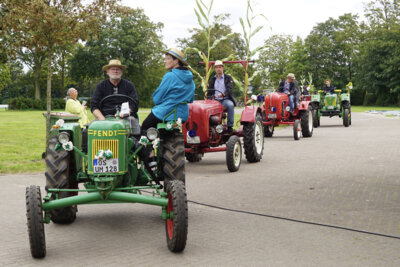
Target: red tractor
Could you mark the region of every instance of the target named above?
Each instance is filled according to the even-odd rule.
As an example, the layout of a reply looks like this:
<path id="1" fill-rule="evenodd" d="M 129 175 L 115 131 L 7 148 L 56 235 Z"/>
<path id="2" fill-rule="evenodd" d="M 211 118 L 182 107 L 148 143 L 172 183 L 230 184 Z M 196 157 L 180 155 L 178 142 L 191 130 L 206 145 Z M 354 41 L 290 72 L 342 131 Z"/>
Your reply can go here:
<path id="1" fill-rule="evenodd" d="M 212 99 L 207 100 L 197 100 L 189 105 L 189 117 L 182 128 L 184 136 L 186 159 L 191 162 L 198 162 L 203 157 L 204 153 L 226 151 L 226 163 L 229 171 L 234 172 L 238 170 L 241 164 L 242 152 L 242 142 L 240 137 L 243 137 L 243 145 L 247 161 L 250 162 L 259 162 L 262 157 L 264 145 L 264 138 L 262 116 L 262 110 L 258 105 L 246 106 L 242 112 L 240 123 L 241 125 L 237 131 L 229 132 L 226 121 L 227 115 L 225 108 L 220 102 Z M 244 67 L 247 61 L 225 61 L 224 64 L 229 63 L 241 63 Z"/>
<path id="2" fill-rule="evenodd" d="M 299 140 L 301 135 L 304 137 L 311 137 L 313 133 L 313 122 L 312 113 L 311 96 L 300 96 L 300 101 L 295 107 L 294 111 L 290 113 L 289 99 L 288 95 L 284 93 L 274 92 L 266 95 L 262 108 L 264 131 L 265 137 L 272 137 L 274 132 L 274 127 L 281 125 L 293 125 L 294 140 Z"/>

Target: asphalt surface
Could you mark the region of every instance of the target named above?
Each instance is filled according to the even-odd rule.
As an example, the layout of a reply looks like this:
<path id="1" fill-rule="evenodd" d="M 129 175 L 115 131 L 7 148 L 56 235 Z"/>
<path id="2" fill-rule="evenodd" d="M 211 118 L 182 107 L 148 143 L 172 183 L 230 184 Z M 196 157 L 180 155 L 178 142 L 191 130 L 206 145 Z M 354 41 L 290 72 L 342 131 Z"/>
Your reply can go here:
<path id="1" fill-rule="evenodd" d="M 291 127 L 276 130 L 272 138 L 265 138 L 264 154 L 261 162 L 249 164 L 244 155 L 240 169 L 235 173 L 228 173 L 223 152 L 206 154 L 201 162 L 186 164 L 186 175 L 188 200 L 229 209 L 237 211 L 224 210 L 189 202 L 189 230 L 187 246 L 183 253 L 173 254 L 167 249 L 164 226 L 160 208 L 138 204 L 91 205 L 80 206 L 76 221 L 70 225 L 45 224 L 47 255 L 43 260 L 32 259 L 30 254 L 25 215 L 25 187 L 31 184 L 41 185 L 43 195 L 45 181 L 44 174 L 0 175 L 2 198 L 0 209 L 0 266 L 103 266 L 107 265 L 178 266 L 400 266 L 400 119 L 361 113 L 353 113 L 352 125 L 346 129 L 339 118 L 322 118 L 320 127 L 314 130 L 313 137 L 294 141 Z"/>

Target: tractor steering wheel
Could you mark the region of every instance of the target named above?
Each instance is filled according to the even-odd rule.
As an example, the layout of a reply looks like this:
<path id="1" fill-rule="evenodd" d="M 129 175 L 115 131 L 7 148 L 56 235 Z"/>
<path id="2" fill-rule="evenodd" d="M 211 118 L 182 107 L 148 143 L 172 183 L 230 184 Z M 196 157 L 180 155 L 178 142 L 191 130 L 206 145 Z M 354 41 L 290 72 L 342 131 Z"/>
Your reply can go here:
<path id="1" fill-rule="evenodd" d="M 129 96 L 121 94 L 114 94 L 106 96 L 100 101 L 99 108 L 100 110 L 103 114 L 103 110 L 106 111 L 114 111 L 115 114 L 118 109 L 119 111 L 123 102 L 127 102 L 125 101 L 121 102 L 121 104 L 116 106 L 112 108 L 103 109 L 103 103 L 106 100 L 111 98 L 117 98 L 115 97 L 121 98 L 121 97 L 125 99 L 129 102 L 130 101 L 135 102 L 133 98 Z"/>
<path id="2" fill-rule="evenodd" d="M 224 95 L 224 93 L 217 89 L 210 89 L 210 91 L 214 91 L 212 95 L 211 96 L 207 96 L 207 99 L 212 100 L 216 99 L 215 98 L 215 91 L 217 91 L 221 93 L 223 95 Z M 225 96 L 221 97 L 223 98 Z"/>

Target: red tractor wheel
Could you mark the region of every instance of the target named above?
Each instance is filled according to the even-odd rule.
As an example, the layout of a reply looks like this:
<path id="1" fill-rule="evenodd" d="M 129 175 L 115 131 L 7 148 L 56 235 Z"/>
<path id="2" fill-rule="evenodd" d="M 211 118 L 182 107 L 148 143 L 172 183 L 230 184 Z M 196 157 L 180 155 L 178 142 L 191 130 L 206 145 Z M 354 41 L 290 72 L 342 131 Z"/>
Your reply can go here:
<path id="1" fill-rule="evenodd" d="M 185 153 L 185 155 L 186 159 L 190 162 L 199 162 L 202 158 L 203 155 L 199 153 Z"/>
<path id="2" fill-rule="evenodd" d="M 312 137 L 313 131 L 313 121 L 312 108 L 310 105 L 307 110 L 303 111 L 301 115 L 301 125 L 302 133 L 303 137 Z"/>
<path id="3" fill-rule="evenodd" d="M 295 120 L 293 128 L 294 138 L 294 140 L 299 140 L 301 135 L 301 133 L 300 120 Z"/>
<path id="4" fill-rule="evenodd" d="M 267 137 L 272 137 L 274 132 L 274 126 L 272 125 L 267 125 L 269 126 L 264 126 L 264 136 Z"/>
<path id="5" fill-rule="evenodd" d="M 231 136 L 226 144 L 227 149 L 226 152 L 226 161 L 228 169 L 231 172 L 235 172 L 239 170 L 241 162 L 242 154 L 242 148 L 241 144 L 240 139 L 238 136 L 232 135 L 234 136 Z"/>
<path id="6" fill-rule="evenodd" d="M 257 114 L 254 123 L 248 123 L 244 125 L 244 148 L 246 157 L 249 162 L 259 162 L 262 157 L 264 146 L 264 140 L 263 125 L 261 117 L 259 114 Z"/>
<path id="7" fill-rule="evenodd" d="M 173 252 L 179 252 L 183 251 L 186 245 L 187 236 L 188 230 L 188 213 L 187 200 L 185 186 L 182 181 L 177 180 L 173 180 L 168 182 L 166 191 L 168 196 L 167 214 L 167 218 L 165 222 L 166 235 L 167 243 L 169 250 Z"/>

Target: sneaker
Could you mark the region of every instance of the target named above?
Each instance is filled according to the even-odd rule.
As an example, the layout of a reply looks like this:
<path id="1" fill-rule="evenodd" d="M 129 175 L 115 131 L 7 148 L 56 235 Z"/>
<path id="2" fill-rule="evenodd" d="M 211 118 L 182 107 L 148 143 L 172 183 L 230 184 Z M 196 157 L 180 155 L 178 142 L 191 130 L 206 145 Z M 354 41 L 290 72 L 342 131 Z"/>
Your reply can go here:
<path id="1" fill-rule="evenodd" d="M 156 161 L 153 161 L 149 162 L 149 167 L 152 168 L 156 167 L 157 166 L 157 162 Z"/>

